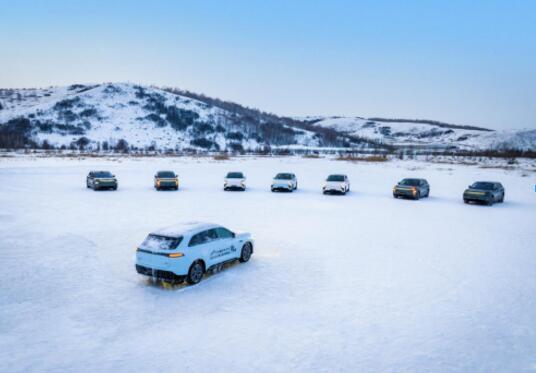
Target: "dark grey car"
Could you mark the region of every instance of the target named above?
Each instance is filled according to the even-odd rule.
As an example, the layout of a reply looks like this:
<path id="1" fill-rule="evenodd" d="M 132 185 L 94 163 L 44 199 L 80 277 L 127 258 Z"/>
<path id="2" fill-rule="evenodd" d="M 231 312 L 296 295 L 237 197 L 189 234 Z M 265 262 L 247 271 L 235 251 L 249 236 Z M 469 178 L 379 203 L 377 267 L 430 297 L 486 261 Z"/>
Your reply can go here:
<path id="1" fill-rule="evenodd" d="M 423 197 L 429 197 L 430 191 L 430 186 L 426 179 L 410 178 L 406 178 L 401 181 L 393 187 L 393 196 L 396 198 L 403 197 L 412 198 L 417 200 Z"/>
<path id="2" fill-rule="evenodd" d="M 116 190 L 118 186 L 117 178 L 111 172 L 107 171 L 90 171 L 86 179 L 86 187 L 94 190 L 105 189 L 109 189 Z"/>
<path id="3" fill-rule="evenodd" d="M 464 203 L 474 202 L 481 203 L 488 205 L 491 205 L 496 202 L 503 203 L 505 195 L 505 190 L 501 183 L 497 182 L 479 181 L 469 186 L 463 193 L 463 197 Z"/>

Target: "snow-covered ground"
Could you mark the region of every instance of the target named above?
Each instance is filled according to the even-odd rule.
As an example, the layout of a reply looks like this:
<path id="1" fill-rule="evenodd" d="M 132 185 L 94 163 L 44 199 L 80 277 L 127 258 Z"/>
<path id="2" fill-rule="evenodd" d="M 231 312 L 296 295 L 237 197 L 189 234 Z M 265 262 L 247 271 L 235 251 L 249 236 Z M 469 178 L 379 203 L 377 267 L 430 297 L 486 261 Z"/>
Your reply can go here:
<path id="1" fill-rule="evenodd" d="M 323 159 L 281 158 L 249 158 L 218 162 L 209 159 L 173 158 L 103 160 L 38 159 L 17 157 L 0 159 L 0 371 L 20 372 L 69 371 L 293 372 L 404 372 L 427 371 L 505 372 L 536 371 L 536 192 L 536 173 L 468 166 L 404 161 L 381 163 L 356 163 Z M 146 280 L 134 271 L 134 250 L 149 231 L 184 220 L 210 221 L 253 233 L 257 248 L 250 263 L 235 265 L 195 286 L 166 289 Z M 462 204 L 461 193 L 473 180 L 500 180 L 506 188 L 506 202 L 489 207 Z M 392 199 L 391 188 L 397 180 L 409 176 L 428 178 L 432 197 L 418 201 Z M 85 188 L 85 177 L 89 169 L 107 169 L 118 175 L 118 192 L 94 192 Z M 323 196 L 319 190 L 326 174 L 348 173 L 353 191 L 347 196 Z M 157 169 L 173 169 L 180 174 L 181 188 L 178 192 L 154 192 L 151 178 Z M 272 176 L 284 170 L 298 174 L 299 190 L 291 194 L 273 194 L 268 191 Z M 249 188 L 246 193 L 221 191 L 224 173 L 237 170 L 246 173 Z"/>

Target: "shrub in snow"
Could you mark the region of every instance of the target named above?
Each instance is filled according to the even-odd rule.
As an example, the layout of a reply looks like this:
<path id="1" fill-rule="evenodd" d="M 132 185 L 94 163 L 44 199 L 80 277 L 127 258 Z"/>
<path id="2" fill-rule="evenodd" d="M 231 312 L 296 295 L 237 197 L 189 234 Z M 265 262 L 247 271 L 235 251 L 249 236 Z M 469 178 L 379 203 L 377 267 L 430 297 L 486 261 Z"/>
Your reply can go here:
<path id="1" fill-rule="evenodd" d="M 74 97 L 76 98 L 69 99 L 65 99 L 61 101 L 59 101 L 54 105 L 53 109 L 60 111 L 65 111 L 63 110 L 71 109 L 80 103 L 80 98 L 78 97 Z"/>
<path id="2" fill-rule="evenodd" d="M 194 124 L 195 121 L 199 119 L 199 114 L 193 111 L 189 110 L 181 109 L 174 106 L 168 106 L 167 111 L 166 118 L 173 128 L 177 130 L 183 130 L 190 126 Z"/>
<path id="3" fill-rule="evenodd" d="M 209 150 L 219 150 L 219 145 L 213 141 L 210 140 L 205 138 L 197 138 L 189 142 L 191 145 L 203 148 Z"/>

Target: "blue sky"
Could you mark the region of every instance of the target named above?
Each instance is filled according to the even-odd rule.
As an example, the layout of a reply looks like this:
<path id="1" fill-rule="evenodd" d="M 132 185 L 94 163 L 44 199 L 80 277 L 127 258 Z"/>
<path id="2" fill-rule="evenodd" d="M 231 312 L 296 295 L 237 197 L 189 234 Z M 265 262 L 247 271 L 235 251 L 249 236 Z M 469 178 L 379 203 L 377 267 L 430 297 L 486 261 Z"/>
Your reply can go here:
<path id="1" fill-rule="evenodd" d="M 312 1 L 158 1 L 55 1 L 0 0 L 0 87 L 34 87 L 110 81 L 122 81 L 179 87 L 284 115 L 345 115 L 424 118 L 499 128 L 536 128 L 536 1 L 431 1 Z"/>

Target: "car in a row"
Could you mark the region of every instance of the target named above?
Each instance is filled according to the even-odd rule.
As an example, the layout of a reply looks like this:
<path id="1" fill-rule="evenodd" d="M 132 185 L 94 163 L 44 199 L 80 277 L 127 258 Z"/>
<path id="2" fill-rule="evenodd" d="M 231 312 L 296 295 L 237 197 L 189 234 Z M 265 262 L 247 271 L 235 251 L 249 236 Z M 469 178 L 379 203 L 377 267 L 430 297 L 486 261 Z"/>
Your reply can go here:
<path id="1" fill-rule="evenodd" d="M 468 187 L 463 194 L 463 202 L 468 203 L 472 202 L 490 205 L 497 202 L 504 202 L 505 190 L 500 182 L 478 181 Z M 430 196 L 430 185 L 426 179 L 418 178 L 404 178 L 392 188 L 393 198 L 409 198 L 417 200 Z M 104 189 L 116 190 L 118 186 L 118 179 L 110 171 L 90 171 L 86 179 L 86 186 L 95 190 Z M 348 176 L 344 174 L 331 174 L 326 179 L 322 187 L 323 194 L 340 194 L 344 195 L 350 192 L 350 182 Z M 270 187 L 272 192 L 283 191 L 292 192 L 298 189 L 298 181 L 295 173 L 286 172 L 275 174 Z M 168 189 L 179 190 L 179 177 L 174 171 L 157 171 L 154 176 L 154 189 L 159 190 Z M 235 190 L 246 191 L 246 177 L 242 172 L 234 171 L 226 174 L 223 186 L 224 191 Z"/>

